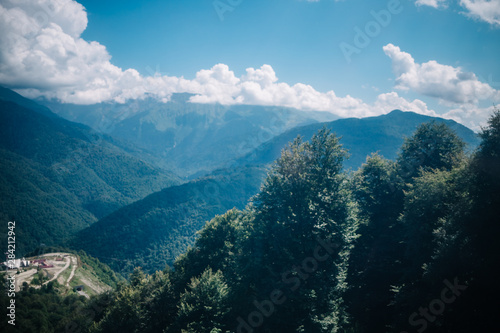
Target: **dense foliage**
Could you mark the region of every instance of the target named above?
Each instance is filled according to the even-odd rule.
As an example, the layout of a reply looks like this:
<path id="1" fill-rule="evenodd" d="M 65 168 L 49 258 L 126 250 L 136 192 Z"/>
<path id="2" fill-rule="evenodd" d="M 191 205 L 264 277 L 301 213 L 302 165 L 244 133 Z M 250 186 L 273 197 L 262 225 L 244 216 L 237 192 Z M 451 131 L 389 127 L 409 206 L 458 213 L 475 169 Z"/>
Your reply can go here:
<path id="1" fill-rule="evenodd" d="M 251 197 L 258 193 L 260 186 L 265 179 L 265 169 L 280 157 L 281 150 L 300 133 L 304 141 L 309 141 L 324 125 L 341 137 L 342 146 L 349 151 L 350 158 L 342 160 L 342 170 L 358 170 L 370 153 L 380 149 L 379 153 L 390 159 L 397 159 L 397 151 L 404 141 L 404 137 L 412 135 L 419 124 L 431 120 L 438 126 L 440 131 L 450 126 L 467 144 L 465 149 L 474 149 L 479 143 L 479 137 L 469 129 L 453 121 L 430 117 L 396 110 L 387 115 L 358 119 L 341 119 L 327 123 L 317 123 L 293 129 L 275 137 L 262 145 L 252 153 L 234 162 L 232 167 L 215 171 L 207 177 L 200 178 L 180 186 L 165 189 L 124 207 L 101 219 L 79 234 L 71 246 L 81 248 L 104 261 L 117 271 L 127 275 L 137 266 L 141 266 L 146 272 L 151 273 L 168 265 L 172 265 L 176 257 L 185 252 L 188 246 L 193 246 L 197 231 L 216 214 L 221 214 L 234 207 L 243 209 Z M 442 148 L 446 151 L 448 142 L 452 137 L 442 136 L 443 141 Z M 206 149 L 205 153 L 221 150 L 221 145 Z M 248 134 L 247 140 L 253 140 L 258 132 L 254 131 L 252 135 Z M 427 126 L 420 130 L 424 136 Z M 417 155 L 415 163 L 423 155 Z M 189 149 L 189 156 L 194 153 Z M 461 145 L 456 148 L 462 150 Z"/>
<path id="2" fill-rule="evenodd" d="M 72 248 L 82 248 L 91 255 L 97 257 L 117 271 L 127 275 L 132 272 L 134 267 L 140 266 L 150 274 L 160 267 L 173 264 L 176 257 L 185 252 L 188 247 L 193 245 L 196 233 L 214 216 L 236 207 L 241 209 L 245 207 L 247 200 L 258 192 L 261 180 L 265 175 L 265 169 L 261 167 L 241 167 L 219 173 L 178 186 L 173 186 L 152 194 L 145 198 L 118 210 L 78 233 L 71 243 Z"/>
<path id="3" fill-rule="evenodd" d="M 28 333 L 35 332 L 64 332 L 67 324 L 72 321 L 85 306 L 86 302 L 85 297 L 74 294 L 69 296 L 63 297 L 57 291 L 58 286 L 57 282 L 50 282 L 46 285 L 43 285 L 40 289 L 28 288 L 16 293 L 15 300 L 15 326 L 7 323 L 11 319 L 4 314 L 0 322 L 1 332 L 24 332 Z M 7 296 L 2 284 L 2 292 L 0 296 L 0 302 L 2 309 L 7 309 L 11 298 Z M 3 275 L 1 280 L 4 281 Z"/>
<path id="4" fill-rule="evenodd" d="M 500 294 L 496 282 L 499 277 L 498 218 L 499 214 L 500 112 L 496 112 L 481 135 L 482 142 L 477 151 L 468 157 L 463 150 L 464 145 L 454 132 L 440 124 L 432 123 L 421 125 L 412 137 L 406 139 L 396 163 L 375 154 L 368 157 L 365 164 L 354 174 L 342 172 L 342 162 L 347 156 L 338 139 L 326 129 L 319 131 L 310 142 L 303 142 L 298 138 L 286 148 L 271 170 L 260 192 L 243 211 L 234 209 L 215 217 L 201 230 L 194 246 L 176 260 L 173 269 L 149 275 L 136 268 L 129 283 L 116 291 L 103 319 L 92 324 L 91 332 L 200 332 L 451 332 L 490 331 L 496 327 L 497 298 Z"/>
<path id="5" fill-rule="evenodd" d="M 77 232 L 122 206 L 131 203 L 165 187 L 180 183 L 179 179 L 172 174 L 149 165 L 116 145 L 112 139 L 96 132 L 83 125 L 70 122 L 59 117 L 35 103 L 12 92 L 6 97 L 6 89 L 0 87 L 0 218 L 4 221 L 16 221 L 16 250 L 19 257 L 42 244 L 49 245 L 61 245 Z M 0 229 L 0 243 L 5 246 L 7 238 L 5 228 Z M 14 99 L 15 103 L 8 100 Z"/>
<path id="6" fill-rule="evenodd" d="M 71 296 L 63 298 L 47 288 L 20 292 L 19 300 L 33 308 L 32 317 L 25 319 L 22 304 L 19 315 L 31 331 L 50 332 L 69 326 L 76 332 L 163 332 L 167 333 L 340 332 L 350 333 L 379 332 L 487 332 L 496 330 L 499 291 L 500 227 L 500 111 L 496 111 L 481 134 L 481 144 L 470 156 L 464 150 L 464 144 L 454 131 L 442 124 L 433 122 L 419 126 L 411 137 L 405 139 L 396 161 L 390 161 L 378 154 L 372 154 L 357 172 L 345 172 L 344 161 L 349 157 L 340 139 L 324 127 L 305 143 L 300 137 L 291 142 L 271 168 L 259 192 L 244 209 L 230 209 L 206 222 L 194 244 L 174 261 L 172 267 L 149 274 L 151 267 L 133 269 L 128 283 L 119 282 L 113 292 L 85 300 Z M 103 249 L 113 255 L 119 252 L 131 254 L 134 249 L 119 246 L 111 240 L 135 233 L 150 240 L 167 231 L 176 218 L 179 207 L 184 207 L 191 214 L 210 214 L 232 195 L 242 198 L 240 185 L 213 177 L 197 184 L 217 184 L 217 195 L 197 196 L 192 183 L 164 191 L 147 200 L 113 214 L 108 227 L 96 225 L 102 236 L 101 242 L 110 241 Z M 162 200 L 169 200 L 172 209 L 158 212 L 167 216 L 162 230 L 147 221 L 150 210 L 140 206 L 154 201 L 159 208 Z M 198 212 L 190 200 L 194 196 L 207 208 Z M 62 307 L 49 312 L 50 305 L 59 302 Z M 236 168 L 237 177 L 243 177 L 242 171 Z M 130 247 L 138 245 L 132 237 Z"/>

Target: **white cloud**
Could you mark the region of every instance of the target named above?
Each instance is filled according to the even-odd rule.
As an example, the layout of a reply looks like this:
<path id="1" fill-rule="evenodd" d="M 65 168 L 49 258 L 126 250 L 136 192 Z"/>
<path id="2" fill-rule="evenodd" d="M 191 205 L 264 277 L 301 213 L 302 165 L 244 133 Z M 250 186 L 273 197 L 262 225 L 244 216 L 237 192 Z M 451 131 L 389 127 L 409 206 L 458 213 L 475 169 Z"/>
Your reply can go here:
<path id="1" fill-rule="evenodd" d="M 461 5 L 468 10 L 467 15 L 474 18 L 484 21 L 496 27 L 500 27 L 500 0 L 460 0 Z"/>
<path id="2" fill-rule="evenodd" d="M 416 0 L 415 3 L 418 6 L 429 6 L 435 8 L 446 7 L 446 0 Z"/>
<path id="3" fill-rule="evenodd" d="M 491 100 L 496 101 L 500 100 L 500 92 L 494 89 L 489 85 L 478 80 L 474 73 L 465 72 L 459 67 L 454 67 L 440 64 L 432 60 L 422 64 L 416 63 L 412 56 L 408 53 L 402 51 L 391 43 L 383 47 L 384 52 L 392 59 L 392 65 L 394 73 L 396 76 L 396 88 L 403 90 L 413 90 L 424 95 L 437 98 L 443 103 L 468 104 L 476 104 L 480 101 L 487 100 Z"/>
<path id="4" fill-rule="evenodd" d="M 226 65 L 218 64 L 211 69 L 198 72 L 195 79 L 191 82 L 189 92 L 198 94 L 191 98 L 191 102 L 203 103 L 271 105 L 297 108 L 303 110 L 316 110 L 333 112 L 341 116 L 365 116 L 374 114 L 372 109 L 362 101 L 351 96 L 339 97 L 332 91 L 325 93 L 318 92 L 312 86 L 299 83 L 292 86 L 285 83 L 280 83 L 272 67 L 264 64 L 260 69 L 248 68 L 242 78 L 237 78 L 234 74 Z"/>
<path id="5" fill-rule="evenodd" d="M 197 103 L 250 104 L 292 107 L 304 110 L 319 110 L 332 112 L 344 117 L 351 116 L 361 117 L 386 113 L 395 108 L 413 110 L 424 113 L 430 112 L 422 101 L 408 102 L 394 93 L 380 95 L 378 100 L 371 106 L 361 100 L 350 96 L 339 97 L 332 91 L 322 93 L 315 90 L 312 86 L 300 83 L 290 85 L 279 81 L 272 67 L 267 64 L 257 69 L 248 68 L 245 74 L 238 78 L 225 64 L 217 64 L 210 69 L 200 70 L 192 80 L 159 75 L 144 77 L 133 69 L 122 70 L 111 63 L 111 57 L 104 46 L 96 42 L 88 42 L 80 37 L 87 25 L 87 17 L 84 7 L 72 0 L 4 0 L 0 6 L 0 21 L 2 31 L 7 33 L 0 35 L 0 83 L 31 97 L 43 96 L 58 99 L 66 103 L 89 104 L 107 101 L 124 102 L 129 99 L 138 99 L 150 96 L 167 101 L 173 93 L 186 92 L 195 94 L 190 100 Z"/>
<path id="6" fill-rule="evenodd" d="M 144 76 L 134 69 L 123 70 L 111 63 L 111 58 L 104 45 L 82 39 L 81 35 L 87 25 L 87 17 L 84 7 L 72 0 L 2 0 L 0 7 L 0 59 L 0 84 L 12 88 L 29 97 L 43 96 L 60 100 L 67 103 L 90 104 L 108 101 L 124 102 L 130 99 L 153 97 L 166 101 L 175 93 L 185 92 L 194 94 L 190 101 L 195 103 L 248 104 L 291 107 L 303 110 L 314 110 L 331 112 L 342 117 L 363 117 L 384 114 L 396 109 L 412 111 L 432 116 L 438 115 L 422 101 L 417 99 L 410 101 L 393 92 L 380 94 L 371 105 L 353 96 L 337 96 L 334 91 L 320 92 L 309 85 L 301 83 L 292 85 L 280 82 L 271 65 L 264 65 L 259 68 L 248 68 L 245 74 L 238 77 L 224 64 L 218 64 L 209 69 L 200 70 L 193 79 L 158 75 Z M 430 62 L 422 65 L 416 64 L 410 55 L 389 43 L 383 50 L 392 58 L 399 89 L 414 89 L 424 94 L 455 102 L 471 103 L 498 93 L 489 86 L 478 81 L 473 74 L 466 74 L 459 69 Z M 457 107 L 445 116 L 459 120 L 468 117 L 465 106 Z M 476 107 L 472 115 L 482 112 Z"/>
<path id="7" fill-rule="evenodd" d="M 479 132 L 482 126 L 485 126 L 490 116 L 493 114 L 495 107 L 491 106 L 486 108 L 481 108 L 475 105 L 464 105 L 453 109 L 443 115 L 444 118 L 451 119 L 463 124 L 477 132 Z"/>
<path id="8" fill-rule="evenodd" d="M 204 103 L 217 102 L 223 104 L 240 104 L 269 105 L 291 107 L 303 110 L 311 110 L 328 111 L 343 117 L 361 117 L 378 115 L 387 113 L 395 109 L 408 110 L 432 116 L 438 116 L 433 110 L 429 110 L 424 102 L 417 99 L 411 102 L 399 96 L 396 92 L 392 92 L 379 95 L 373 104 L 368 104 L 359 99 L 349 96 L 339 97 L 332 91 L 325 93 L 318 92 L 312 86 L 299 83 L 292 86 L 285 83 L 279 83 L 275 73 L 271 66 L 265 64 L 259 69 L 249 68 L 241 78 L 236 78 L 226 65 L 219 64 L 210 70 L 203 70 L 203 77 L 211 77 L 209 86 L 201 84 L 209 82 L 205 79 L 201 81 L 198 74 L 195 80 L 197 86 L 191 92 L 200 94 L 191 98 L 191 102 Z M 213 74 L 218 71 L 218 75 Z"/>
<path id="9" fill-rule="evenodd" d="M 433 110 L 429 110 L 427 106 L 423 101 L 416 99 L 410 102 L 404 98 L 399 96 L 396 92 L 392 92 L 379 95 L 374 105 L 375 108 L 378 109 L 379 113 L 382 114 L 388 112 L 384 110 L 392 110 L 396 109 L 403 110 L 409 110 L 425 115 L 436 117 L 440 116 Z"/>
<path id="10" fill-rule="evenodd" d="M 494 107 L 482 108 L 477 105 L 481 102 L 488 104 L 500 101 L 500 91 L 493 88 L 488 84 L 480 81 L 474 73 L 465 72 L 459 67 L 454 67 L 440 64 L 435 61 L 430 61 L 420 64 L 416 63 L 412 56 L 408 53 L 401 51 L 399 47 L 389 44 L 383 47 L 384 52 L 392 59 L 393 71 L 396 77 L 396 89 L 405 91 L 412 90 L 426 96 L 437 98 L 441 104 L 451 108 L 451 110 L 439 116 L 452 119 L 465 125 L 475 130 L 479 130 L 481 125 L 485 124 Z M 419 113 L 426 114 L 426 110 L 421 109 Z M 415 108 L 419 103 L 414 103 Z"/>
<path id="11" fill-rule="evenodd" d="M 488 23 L 494 27 L 500 27 L 500 0 L 458 0 L 459 4 L 467 11 L 461 13 L 478 20 L 483 21 Z M 448 0 L 416 0 L 414 5 L 421 6 L 429 6 L 435 8 L 446 8 Z"/>
<path id="12" fill-rule="evenodd" d="M 79 99 L 77 95 L 94 90 L 93 100 L 97 101 L 110 97 L 110 92 L 104 87 L 134 73 L 124 72 L 109 62 L 110 57 L 104 46 L 96 42 L 87 42 L 79 37 L 87 25 L 87 15 L 82 5 L 70 0 L 4 0 L 0 6 L 0 28 L 3 32 L 0 37 L 0 83 L 12 87 L 31 87 L 41 93 L 45 92 L 52 93 L 57 90 L 56 97 L 69 100 Z M 69 92 L 75 87 L 83 88 L 73 96 L 69 96 Z"/>

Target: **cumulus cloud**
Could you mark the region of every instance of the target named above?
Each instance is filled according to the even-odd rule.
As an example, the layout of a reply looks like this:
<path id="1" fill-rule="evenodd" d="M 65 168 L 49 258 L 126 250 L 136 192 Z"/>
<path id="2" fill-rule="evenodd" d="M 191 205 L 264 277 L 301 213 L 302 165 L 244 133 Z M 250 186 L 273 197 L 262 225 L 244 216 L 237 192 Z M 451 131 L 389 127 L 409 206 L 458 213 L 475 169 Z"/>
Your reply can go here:
<path id="1" fill-rule="evenodd" d="M 493 88 L 488 84 L 480 81 L 474 73 L 464 72 L 461 68 L 440 64 L 434 61 L 418 64 L 409 53 L 401 51 L 399 47 L 389 44 L 382 48 L 387 56 L 391 57 L 393 70 L 396 77 L 396 89 L 406 91 L 411 90 L 426 96 L 437 98 L 441 104 L 450 107 L 450 111 L 440 115 L 442 117 L 455 120 L 475 130 L 479 130 L 481 125 L 485 124 L 494 107 L 483 108 L 478 106 L 481 102 L 488 104 L 500 101 L 500 91 Z M 433 111 L 422 109 L 418 113 L 432 115 Z M 413 108 L 419 105 L 415 102 Z"/>
<path id="2" fill-rule="evenodd" d="M 134 69 L 122 69 L 112 64 L 111 57 L 104 46 L 96 42 L 83 40 L 81 36 L 87 25 L 87 17 L 84 7 L 72 0 L 3 0 L 0 4 L 0 59 L 0 83 L 30 97 L 42 96 L 59 100 L 66 103 L 89 104 L 111 101 L 123 103 L 128 100 L 152 97 L 165 101 L 169 100 L 172 94 L 184 92 L 193 94 L 190 101 L 194 103 L 247 104 L 291 107 L 306 111 L 311 110 L 331 112 L 341 117 L 363 117 L 385 114 L 395 109 L 408 110 L 431 116 L 438 116 L 435 111 L 429 109 L 425 102 L 417 99 L 410 101 L 394 92 L 380 94 L 372 104 L 351 96 L 337 96 L 334 91 L 320 92 L 309 85 L 301 83 L 290 85 L 280 81 L 271 65 L 264 65 L 259 68 L 249 68 L 239 77 L 226 64 L 217 64 L 211 68 L 200 70 L 193 79 L 160 75 L 144 76 Z M 464 72 L 459 68 L 441 65 L 433 61 L 417 65 L 411 56 L 390 43 L 383 49 L 392 59 L 398 89 L 413 89 L 425 95 L 433 96 L 445 101 L 460 103 L 444 116 L 472 126 L 489 110 L 476 107 L 474 102 L 499 95 L 489 85 L 479 82 L 474 74 Z M 467 108 L 473 108 L 471 112 L 467 114 Z"/>
<path id="3" fill-rule="evenodd" d="M 0 29 L 6 33 L 0 35 L 0 83 L 31 97 L 43 96 L 56 99 L 66 103 L 89 104 L 110 101 L 122 103 L 130 99 L 153 97 L 167 101 L 173 93 L 186 92 L 194 94 L 190 102 L 203 103 L 272 105 L 308 110 L 328 111 L 343 117 L 362 117 L 386 113 L 396 108 L 431 114 L 424 102 L 417 100 L 410 102 L 394 93 L 383 94 L 371 105 L 349 95 L 341 97 L 330 91 L 325 93 L 319 92 L 309 85 L 299 83 L 292 85 L 280 82 L 271 65 L 264 65 L 259 68 L 248 68 L 240 78 L 224 64 L 218 64 L 209 69 L 200 70 L 193 79 L 165 76 L 143 76 L 134 69 L 123 70 L 111 63 L 111 57 L 104 46 L 96 42 L 88 42 L 80 37 L 88 23 L 84 7 L 73 0 L 4 0 L 0 5 Z"/>
<path id="4" fill-rule="evenodd" d="M 445 118 L 454 120 L 467 126 L 477 132 L 480 131 L 482 126 L 485 126 L 488 120 L 495 110 L 494 106 L 483 108 L 479 107 L 476 105 L 463 105 L 453 109 L 441 116 Z"/>
<path id="5" fill-rule="evenodd" d="M 418 6 L 429 6 L 435 8 L 445 7 L 446 5 L 446 0 L 416 0 L 415 3 Z"/>
<path id="6" fill-rule="evenodd" d="M 396 109 L 409 110 L 428 115 L 438 116 L 433 110 L 429 110 L 425 103 L 417 99 L 411 102 L 399 96 L 396 92 L 392 92 L 379 95 L 373 104 L 368 104 L 357 98 L 351 96 L 339 97 L 332 91 L 325 93 L 318 92 L 312 86 L 299 83 L 292 86 L 285 83 L 279 83 L 276 74 L 270 65 L 263 65 L 260 69 L 248 68 L 245 75 L 240 78 L 235 77 L 233 72 L 225 65 L 219 64 L 208 70 L 200 71 L 195 79 L 196 88 L 191 91 L 198 94 L 191 98 L 191 102 L 204 103 L 238 104 L 269 105 L 291 107 L 303 110 L 329 111 L 343 117 L 363 117 L 384 114 Z"/>
<path id="7" fill-rule="evenodd" d="M 191 81 L 190 92 L 196 94 L 191 98 L 191 102 L 202 103 L 241 104 L 262 105 L 269 105 L 291 107 L 303 110 L 310 110 L 329 111 L 342 116 L 367 116 L 375 114 L 375 110 L 361 100 L 349 96 L 339 97 L 332 91 L 325 93 L 318 92 L 312 86 L 299 83 L 292 86 L 280 82 L 271 66 L 265 65 L 258 69 L 248 68 L 245 74 L 238 78 L 226 65 L 218 64 L 211 69 L 198 72 L 195 79 Z"/>
<path id="8" fill-rule="evenodd" d="M 139 74 L 133 70 L 123 71 L 110 63 L 110 56 L 103 45 L 96 42 L 88 42 L 79 37 L 87 25 L 87 15 L 82 5 L 72 0 L 4 0 L 0 6 L 0 28 L 3 32 L 0 37 L 0 83 L 13 88 L 31 87 L 31 94 L 45 95 L 70 102 L 97 102 L 120 97 L 117 88 L 124 89 L 123 95 L 134 94 L 126 88 L 133 86 L 132 81 L 138 80 Z"/>
<path id="9" fill-rule="evenodd" d="M 486 22 L 496 27 L 500 27 L 500 0 L 460 0 L 461 5 L 468 10 L 467 15 L 473 18 L 481 20 Z"/>
<path id="10" fill-rule="evenodd" d="M 409 110 L 425 115 L 436 117 L 440 116 L 433 110 L 428 109 L 427 105 L 422 100 L 416 99 L 410 102 L 404 98 L 399 96 L 396 92 L 390 92 L 378 96 L 374 106 L 381 114 L 385 113 L 384 110 L 392 110 L 396 109 L 403 110 Z"/>
<path id="11" fill-rule="evenodd" d="M 392 63 L 393 71 L 396 76 L 396 88 L 402 90 L 413 90 L 424 95 L 437 98 L 443 103 L 468 104 L 476 104 L 480 101 L 487 100 L 491 100 L 496 101 L 500 100 L 500 92 L 492 88 L 489 84 L 479 81 L 474 73 L 465 72 L 459 67 L 454 67 L 440 64 L 432 60 L 422 64 L 416 63 L 412 56 L 408 53 L 401 51 L 400 48 L 392 44 L 382 47 L 387 56 L 391 57 Z"/>

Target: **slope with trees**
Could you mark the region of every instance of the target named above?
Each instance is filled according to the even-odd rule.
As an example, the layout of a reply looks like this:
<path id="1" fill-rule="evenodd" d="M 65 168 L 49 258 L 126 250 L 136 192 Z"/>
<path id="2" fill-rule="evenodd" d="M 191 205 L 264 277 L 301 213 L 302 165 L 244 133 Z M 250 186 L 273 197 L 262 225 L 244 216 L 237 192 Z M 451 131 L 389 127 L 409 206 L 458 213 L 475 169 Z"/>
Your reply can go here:
<path id="1" fill-rule="evenodd" d="M 193 179 L 208 174 L 214 170 L 226 167 L 235 159 L 249 152 L 262 143 L 294 127 L 314 123 L 333 120 L 339 117 L 327 112 L 304 112 L 292 108 L 252 105 L 230 105 L 190 103 L 189 98 L 194 95 L 186 94 L 174 94 L 169 102 L 164 103 L 153 98 L 122 103 L 104 103 L 93 105 L 73 105 L 41 101 L 65 119 L 82 123 L 102 132 L 151 152 L 155 157 L 154 163 L 163 168 L 173 170 L 176 174 Z"/>
<path id="2" fill-rule="evenodd" d="M 110 265 L 114 269 L 126 274 L 130 273 L 134 267 L 139 266 L 151 273 L 168 265 L 172 265 L 175 259 L 193 244 L 196 234 L 206 222 L 216 215 L 235 207 L 243 210 L 248 199 L 257 193 L 266 169 L 262 167 L 241 167 L 230 171 L 224 170 L 214 173 L 210 176 L 177 186 L 173 186 L 152 194 L 143 199 L 121 208 L 78 233 L 70 243 L 73 248 L 82 249 Z"/>
<path id="3" fill-rule="evenodd" d="M 345 154 L 336 137 L 322 129 L 308 144 L 298 139 L 291 143 L 271 169 L 261 190 L 250 205 L 243 211 L 234 209 L 214 218 L 202 229 L 194 246 L 176 260 L 173 268 L 149 276 L 137 268 L 130 278 L 130 285 L 114 293 L 111 305 L 106 308 L 104 319 L 95 321 L 90 332 L 113 332 L 125 327 L 128 332 L 147 331 L 161 320 L 161 326 L 154 329 L 166 332 L 357 332 L 462 332 L 495 330 L 499 291 L 497 286 L 499 254 L 496 239 L 500 236 L 498 228 L 500 143 L 500 112 L 496 111 L 481 134 L 482 143 L 470 157 L 463 153 L 463 144 L 454 132 L 436 123 L 423 124 L 404 143 L 396 163 L 374 153 L 356 173 L 348 174 L 341 170 Z M 424 158 L 414 158 L 424 151 Z"/>
<path id="4" fill-rule="evenodd" d="M 338 119 L 330 122 L 313 124 L 294 128 L 264 143 L 248 154 L 237 161 L 238 164 L 266 164 L 271 163 L 278 158 L 283 147 L 300 134 L 306 142 L 319 130 L 325 126 L 342 139 L 342 145 L 350 152 L 350 158 L 344 162 L 344 167 L 348 169 L 357 170 L 369 155 L 376 152 L 388 159 L 395 160 L 398 156 L 399 150 L 403 143 L 405 138 L 412 136 L 418 126 L 424 123 L 433 121 L 445 125 L 454 131 L 466 144 L 466 150 L 470 152 L 476 148 L 480 140 L 476 133 L 466 127 L 451 120 L 426 116 L 417 113 L 395 110 L 387 114 L 375 117 Z"/>
<path id="5" fill-rule="evenodd" d="M 179 203 L 172 199 L 157 200 L 162 194 L 149 196 L 139 203 L 135 203 L 102 219 L 93 227 L 78 236 L 81 241 L 72 243 L 92 253 L 118 270 L 127 269 L 128 274 L 134 266 L 140 265 L 150 273 L 157 269 L 162 269 L 165 264 L 172 264 L 175 258 L 186 250 L 195 240 L 196 233 L 213 214 L 220 214 L 232 207 L 244 208 L 247 201 L 258 192 L 259 187 L 264 178 L 264 171 L 279 155 L 279 151 L 300 132 L 304 134 L 304 141 L 311 139 L 314 132 L 322 128 L 317 124 L 295 129 L 277 137 L 255 150 L 253 154 L 235 162 L 231 168 L 218 170 L 212 175 L 221 182 L 235 182 L 220 186 L 224 188 L 246 186 L 252 190 L 236 190 L 231 193 L 230 200 L 226 202 L 225 192 L 221 197 L 221 204 L 218 209 L 208 211 L 203 200 L 198 200 L 195 195 L 188 199 L 190 203 Z M 360 119 L 344 119 L 321 125 L 335 130 L 337 135 L 343 134 L 342 145 L 349 150 L 350 159 L 343 159 L 342 168 L 358 168 L 370 153 L 379 150 L 388 153 L 396 160 L 396 150 L 403 142 L 405 136 L 410 136 L 420 123 L 432 120 L 442 129 L 448 124 L 457 130 L 468 144 L 468 148 L 476 147 L 477 143 L 476 134 L 470 130 L 452 121 L 446 121 L 419 115 L 409 112 L 395 111 L 385 116 Z M 189 193 L 188 188 L 198 188 L 198 192 L 205 192 L 203 183 L 194 181 L 185 187 L 176 189 L 181 197 Z M 131 232 L 131 230 L 140 230 L 142 223 L 147 230 L 154 230 L 163 234 L 157 237 L 143 236 L 143 231 Z M 115 235 L 111 247 L 102 234 Z M 390 177 L 391 183 L 395 175 L 395 170 Z M 117 251 L 116 248 L 128 249 L 126 251 Z M 114 248 L 110 253 L 105 247 Z M 245 177 L 233 177 L 245 173 Z M 121 231 L 111 232 L 117 228 Z M 193 211 L 201 211 L 198 215 Z"/>
<path id="6" fill-rule="evenodd" d="M 111 139 L 98 133 L 83 125 L 70 122 L 59 117 L 48 110 L 12 92 L 2 88 L 0 92 L 0 194 L 0 217 L 5 221 L 16 221 L 16 232 L 18 236 L 16 246 L 18 256 L 32 250 L 42 243 L 48 245 L 60 245 L 76 232 L 86 227 L 120 207 L 142 198 L 151 193 L 180 182 L 178 177 L 169 172 L 151 166 L 115 145 Z M 0 230 L 3 245 L 7 240 L 4 230 Z"/>

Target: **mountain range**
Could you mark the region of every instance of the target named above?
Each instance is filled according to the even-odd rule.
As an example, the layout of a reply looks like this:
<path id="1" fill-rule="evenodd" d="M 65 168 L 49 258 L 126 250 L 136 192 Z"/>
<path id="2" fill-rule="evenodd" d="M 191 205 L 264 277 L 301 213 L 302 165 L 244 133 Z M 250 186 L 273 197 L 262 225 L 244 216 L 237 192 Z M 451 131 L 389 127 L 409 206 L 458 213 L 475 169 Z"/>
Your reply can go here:
<path id="1" fill-rule="evenodd" d="M 294 127 L 336 119 L 337 117 L 327 112 L 305 112 L 290 108 L 284 108 L 248 105 L 239 105 L 225 106 L 218 104 L 201 104 L 189 103 L 190 94 L 175 94 L 167 104 L 155 99 L 138 100 L 125 103 L 106 103 L 84 106 L 41 101 L 59 115 L 69 120 L 85 124 L 99 131 L 151 152 L 155 159 L 150 161 L 158 166 L 172 171 L 181 176 L 193 179 L 229 164 L 234 160 L 250 152 L 264 142 Z"/>
<path id="2" fill-rule="evenodd" d="M 395 159 L 405 137 L 409 137 L 420 124 L 427 122 L 443 123 L 455 131 L 466 143 L 466 150 L 470 152 L 480 143 L 479 137 L 470 129 L 452 120 L 426 116 L 412 112 L 406 112 L 399 110 L 394 110 L 387 114 L 375 117 L 339 119 L 331 122 L 312 124 L 291 129 L 279 135 L 264 143 L 250 153 L 237 160 L 237 165 L 254 164 L 269 164 L 278 158 L 283 147 L 293 140 L 298 136 L 302 137 L 304 141 L 308 141 L 318 130 L 325 126 L 342 139 L 340 143 L 349 151 L 350 157 L 344 164 L 345 168 L 356 170 L 372 152 L 376 152 L 388 159 Z"/>
<path id="3" fill-rule="evenodd" d="M 235 106 L 189 104 L 187 95 L 176 95 L 171 102 L 165 103 L 149 100 L 131 102 L 126 104 L 104 104 L 81 106 L 43 101 L 44 106 L 1 87 L 0 92 L 0 150 L 2 169 L 0 176 L 0 210 L 3 220 L 17 220 L 18 253 L 29 251 L 40 245 L 66 245 L 77 250 L 82 249 L 121 272 L 129 272 L 137 265 L 151 272 L 170 264 L 194 242 L 197 233 L 209 219 L 234 207 L 243 209 L 259 190 L 269 167 L 287 144 L 299 135 L 308 140 L 321 128 L 326 127 L 341 137 L 341 143 L 351 153 L 343 168 L 356 170 L 373 151 L 390 159 L 394 159 L 405 137 L 410 137 L 419 124 L 430 121 L 444 122 L 466 142 L 470 152 L 478 145 L 479 139 L 473 131 L 453 121 L 396 110 L 379 117 L 338 119 L 324 112 L 302 112 L 294 109 L 253 106 Z"/>
<path id="4" fill-rule="evenodd" d="M 145 162 L 115 144 L 113 139 L 95 131 L 87 126 L 68 121 L 54 114 L 49 110 L 2 87 L 0 91 L 0 215 L 3 221 L 16 220 L 16 249 L 18 254 L 30 251 L 41 244 L 56 245 L 66 241 L 70 236 L 120 207 L 142 198 L 151 193 L 181 182 L 177 176 L 170 172 L 160 169 Z M 6 229 L 0 231 L 2 235 L 6 233 Z M 6 241 L 8 237 L 2 237 L 2 242 Z M 140 155 L 139 151 L 135 149 L 136 155 Z"/>

